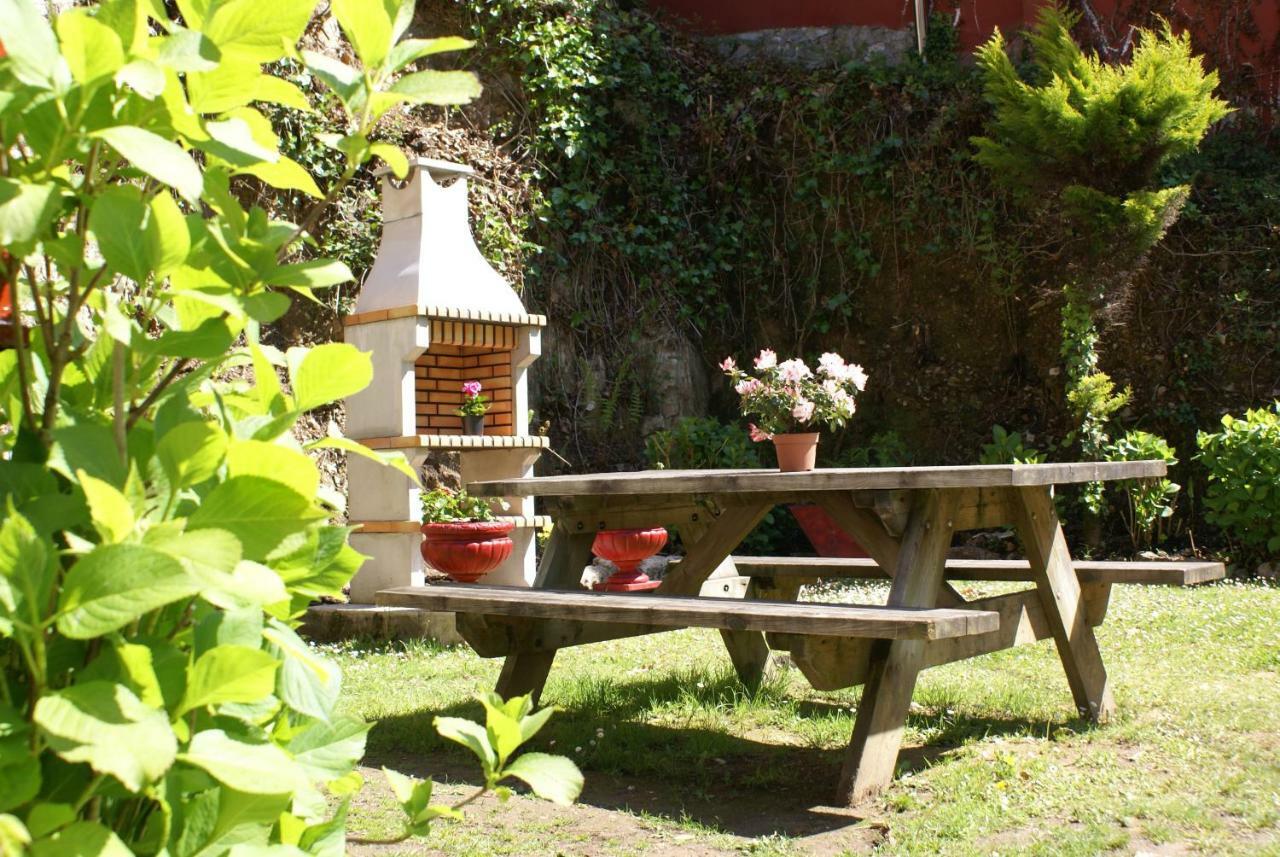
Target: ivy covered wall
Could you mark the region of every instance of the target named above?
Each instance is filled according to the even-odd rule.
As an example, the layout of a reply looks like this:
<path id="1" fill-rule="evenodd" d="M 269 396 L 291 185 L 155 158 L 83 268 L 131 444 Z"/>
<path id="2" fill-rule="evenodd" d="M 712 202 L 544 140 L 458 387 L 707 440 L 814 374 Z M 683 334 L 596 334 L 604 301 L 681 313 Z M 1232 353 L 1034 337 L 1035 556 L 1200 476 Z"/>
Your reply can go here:
<path id="1" fill-rule="evenodd" d="M 552 317 L 544 358 L 534 370 L 537 412 L 568 466 L 579 469 L 637 466 L 646 432 L 688 413 L 733 418 L 733 402 L 713 368 L 726 353 L 746 357 L 761 346 L 808 354 L 834 348 L 867 367 L 872 381 L 849 430 L 823 444 L 834 459 L 857 457 L 874 436 L 894 431 L 915 463 L 972 462 L 997 423 L 1042 445 L 1068 430 L 1059 363 L 1054 250 L 1027 226 L 972 160 L 970 138 L 982 131 L 988 115 L 972 65 L 961 56 L 950 17 L 932 21 L 927 62 L 867 63 L 811 71 L 771 62 L 733 63 L 665 18 L 609 0 L 439 0 L 419 7 L 424 30 L 472 34 L 478 47 L 463 59 L 487 85 L 482 101 L 463 110 L 420 109 L 393 132 L 425 153 L 474 163 L 473 214 L 482 246 L 522 289 L 529 308 Z M 1193 196 L 1181 220 L 1153 253 L 1103 333 L 1102 368 L 1135 392 L 1122 422 L 1168 436 L 1185 463 L 1193 451 L 1195 428 L 1213 426 L 1222 412 L 1267 403 L 1280 392 L 1280 151 L 1273 133 L 1240 115 L 1212 135 L 1202 153 L 1173 166 L 1192 180 Z M 1196 520 L 1195 480 L 1178 474 L 1194 495 L 1178 509 Z M 362 233 L 348 222 L 339 231 L 346 242 L 360 244 Z"/>

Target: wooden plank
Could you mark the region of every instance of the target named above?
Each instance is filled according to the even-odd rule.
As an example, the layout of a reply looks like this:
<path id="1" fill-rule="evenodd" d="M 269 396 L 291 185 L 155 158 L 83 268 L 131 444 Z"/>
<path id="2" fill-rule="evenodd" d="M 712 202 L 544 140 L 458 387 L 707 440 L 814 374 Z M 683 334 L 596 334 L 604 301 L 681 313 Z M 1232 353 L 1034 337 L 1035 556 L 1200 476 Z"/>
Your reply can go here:
<path id="1" fill-rule="evenodd" d="M 725 494 L 864 490 L 1035 486 L 1165 476 L 1167 467 L 1163 461 L 1121 461 L 1047 464 L 945 466 L 897 468 L 824 468 L 802 473 L 783 473 L 771 470 L 660 470 L 526 478 L 472 483 L 472 492 L 492 496 L 568 496 L 612 494 L 641 495 L 660 493 L 721 493 Z"/>
<path id="2" fill-rule="evenodd" d="M 534 587 L 575 588 L 580 585 L 581 576 L 590 557 L 592 536 L 567 533 L 563 528 L 556 526 L 553 530 L 543 551 L 535 581 Z M 555 649 L 543 652 L 521 652 L 507 656 L 494 691 L 504 699 L 528 693 L 537 703 L 553 662 Z M 530 593 L 528 588 L 512 588 L 527 600 Z"/>
<path id="3" fill-rule="evenodd" d="M 679 628 L 630 623 L 610 623 L 560 619 L 534 619 L 461 613 L 456 615 L 457 629 L 466 642 L 482 657 L 489 658 L 516 656 L 528 653 L 551 652 L 561 649 L 630 637 L 675 631 Z"/>
<path id="4" fill-rule="evenodd" d="M 1032 487 L 1019 490 L 1021 505 L 1017 531 L 1032 568 L 1046 618 L 1051 629 L 1079 712 L 1097 722 L 1106 722 L 1114 712 L 1115 703 L 1094 633 L 1081 600 L 1081 590 L 1049 489 Z"/>
<path id="5" fill-rule="evenodd" d="M 1047 639 L 1052 636 L 1037 590 L 1028 590 L 968 602 L 970 609 L 996 611 L 1001 616 L 999 629 L 988 633 L 932 642 L 926 645 L 922 669 L 941 665 Z M 831 691 L 863 684 L 868 672 L 868 641 L 847 638 L 770 634 L 770 645 L 776 649 L 789 650 L 795 663 L 816 690 Z M 1087 609 L 1092 617 L 1096 609 L 1098 594 L 1085 590 L 1084 595 Z"/>
<path id="6" fill-rule="evenodd" d="M 735 599 L 557 591 L 475 584 L 435 584 L 428 586 L 398 587 L 378 592 L 377 603 L 392 606 L 409 606 L 436 611 L 548 619 L 552 618 L 664 626 L 805 633 L 910 640 L 929 640 L 989 632 L 999 627 L 996 613 L 967 610 L 761 602 Z"/>
<path id="7" fill-rule="evenodd" d="M 697 593 L 710 574 L 717 569 L 772 508 L 772 503 L 754 503 L 747 505 L 727 507 L 709 524 L 704 533 L 691 545 L 687 546 L 687 551 L 679 566 L 667 572 L 658 590 L 661 595 L 691 595 Z"/>
<path id="8" fill-rule="evenodd" d="M 1196 560 L 1114 561 L 1073 560 L 1072 565 L 1081 584 L 1121 584 L 1190 586 L 1223 579 L 1227 571 L 1222 563 Z M 814 557 L 753 557 L 734 555 L 734 563 L 742 575 L 781 578 L 799 577 L 806 580 L 828 578 L 883 579 L 889 576 L 874 558 Z M 983 560 L 947 559 L 946 564 L 946 580 L 1031 582 L 1034 578 L 1028 560 Z"/>
<path id="9" fill-rule="evenodd" d="M 904 732 L 906 719 L 917 676 L 924 663 L 924 643 L 920 640 L 877 640 L 870 652 L 868 673 L 857 711 L 853 732 L 844 761 L 836 797 L 847 805 L 855 804 L 880 791 L 891 781 Z M 953 491 L 920 492 L 914 500 L 908 525 L 904 534 L 889 599 L 890 609 L 928 608 L 935 604 L 942 588 L 945 559 L 954 532 L 951 523 L 959 496 Z M 987 630 L 997 630 L 998 621 Z"/>

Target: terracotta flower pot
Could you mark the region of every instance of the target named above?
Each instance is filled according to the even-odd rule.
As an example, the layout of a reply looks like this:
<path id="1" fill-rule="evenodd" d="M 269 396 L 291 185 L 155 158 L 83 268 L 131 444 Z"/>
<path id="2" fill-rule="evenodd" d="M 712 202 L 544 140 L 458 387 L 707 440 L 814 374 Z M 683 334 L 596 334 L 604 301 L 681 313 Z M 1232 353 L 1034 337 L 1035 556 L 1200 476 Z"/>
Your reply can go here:
<path id="1" fill-rule="evenodd" d="M 815 433 L 775 434 L 772 439 L 776 450 L 780 472 L 800 472 L 814 470 L 816 463 L 816 453 L 820 435 Z"/>
<path id="2" fill-rule="evenodd" d="M 465 435 L 483 436 L 485 429 L 485 414 L 478 415 L 467 415 L 462 417 L 463 427 L 463 431 Z"/>
<path id="3" fill-rule="evenodd" d="M 597 533 L 592 548 L 594 554 L 613 563 L 619 569 L 609 579 L 594 588 L 606 591 L 638 591 L 656 588 L 660 582 L 652 580 L 638 568 L 642 561 L 656 554 L 666 543 L 668 535 L 664 528 L 656 528 L 607 530 Z"/>
<path id="4" fill-rule="evenodd" d="M 421 528 L 424 538 L 421 548 L 422 557 L 432 567 L 446 574 L 457 582 L 474 582 L 498 566 L 510 556 L 513 550 L 513 540 L 508 536 L 515 525 L 510 521 L 472 521 L 422 524 Z"/>

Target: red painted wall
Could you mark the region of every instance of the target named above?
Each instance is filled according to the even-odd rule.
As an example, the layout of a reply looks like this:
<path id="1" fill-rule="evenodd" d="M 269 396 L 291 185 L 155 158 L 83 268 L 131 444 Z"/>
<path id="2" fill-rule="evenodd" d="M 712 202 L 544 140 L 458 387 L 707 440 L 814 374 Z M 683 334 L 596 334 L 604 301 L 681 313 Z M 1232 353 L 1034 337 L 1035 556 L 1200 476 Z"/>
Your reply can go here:
<path id="1" fill-rule="evenodd" d="M 1275 106 L 1280 99 L 1280 0 L 1165 0 L 1092 0 L 1091 5 L 1097 15 L 1108 43 L 1114 47 L 1123 45 L 1132 25 L 1152 27 L 1158 24 L 1150 9 L 1162 10 L 1178 30 L 1190 30 L 1196 50 L 1206 56 L 1210 65 L 1217 68 L 1229 93 L 1258 106 Z M 913 28 L 913 0 L 676 0 L 648 0 L 652 4 L 687 20 L 696 31 L 719 34 L 788 27 L 851 25 Z M 1044 0 L 932 0 L 926 7 L 953 17 L 959 9 L 958 27 L 961 44 L 970 50 L 987 39 L 997 26 L 1007 35 L 1032 22 Z"/>

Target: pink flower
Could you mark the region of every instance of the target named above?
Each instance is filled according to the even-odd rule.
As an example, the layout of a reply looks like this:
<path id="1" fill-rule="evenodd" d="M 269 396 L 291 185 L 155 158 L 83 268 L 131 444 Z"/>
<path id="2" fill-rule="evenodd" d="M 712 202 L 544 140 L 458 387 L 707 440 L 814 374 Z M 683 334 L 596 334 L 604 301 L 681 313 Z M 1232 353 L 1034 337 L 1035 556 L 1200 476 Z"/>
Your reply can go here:
<path id="1" fill-rule="evenodd" d="M 737 368 L 736 363 L 732 356 L 727 356 L 718 366 L 725 372 L 731 372 Z"/>
<path id="2" fill-rule="evenodd" d="M 783 381 L 790 382 L 798 382 L 812 375 L 811 371 L 803 361 L 797 358 L 778 364 L 779 376 Z"/>
<path id="3" fill-rule="evenodd" d="M 761 389 L 763 385 L 758 379 L 752 378 L 747 378 L 735 385 L 735 391 L 741 396 L 746 396 L 756 392 Z"/>
<path id="4" fill-rule="evenodd" d="M 775 351 L 768 349 L 763 349 L 755 359 L 754 364 L 756 369 L 761 370 L 772 368 L 777 365 L 777 357 Z"/>
<path id="5" fill-rule="evenodd" d="M 482 388 L 480 381 L 468 381 L 462 384 L 462 391 L 467 397 L 474 398 L 480 395 Z"/>
<path id="6" fill-rule="evenodd" d="M 793 408 L 791 412 L 793 418 L 802 423 L 807 422 L 812 418 L 815 408 L 815 404 L 811 401 L 802 398 Z"/>
<path id="7" fill-rule="evenodd" d="M 752 423 L 748 423 L 748 432 L 753 442 L 762 442 L 772 439 L 772 434 L 766 432 Z"/>

